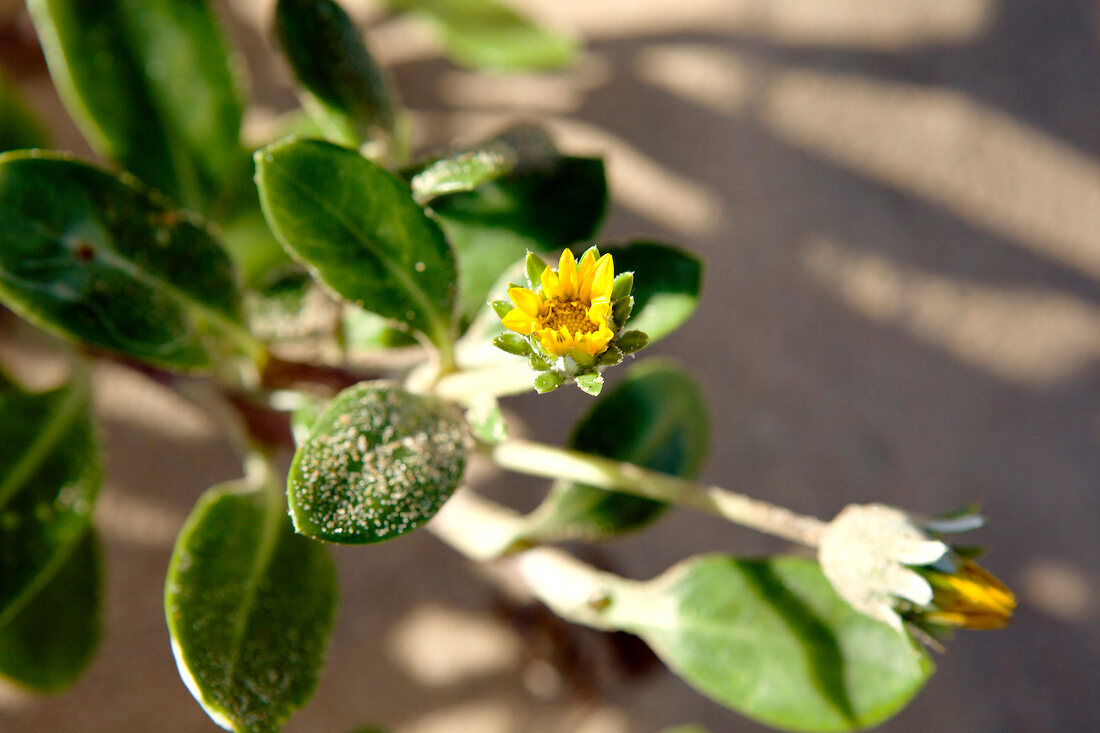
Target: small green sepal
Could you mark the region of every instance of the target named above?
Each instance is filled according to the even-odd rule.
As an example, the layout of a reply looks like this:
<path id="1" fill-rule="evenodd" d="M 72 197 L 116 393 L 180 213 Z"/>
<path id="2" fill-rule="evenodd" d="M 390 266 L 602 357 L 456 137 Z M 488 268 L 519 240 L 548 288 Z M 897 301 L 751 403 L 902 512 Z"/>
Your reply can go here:
<path id="1" fill-rule="evenodd" d="M 513 309 L 513 305 L 508 300 L 498 300 L 490 302 L 490 306 L 499 318 L 503 318 Z"/>
<path id="2" fill-rule="evenodd" d="M 532 352 L 529 356 L 529 364 L 532 369 L 536 371 L 545 371 L 552 368 L 552 363 L 541 354 L 540 353 Z"/>
<path id="3" fill-rule="evenodd" d="M 649 344 L 649 336 L 644 332 L 636 330 L 627 331 L 620 335 L 616 342 L 618 347 L 625 354 L 635 353 Z"/>
<path id="4" fill-rule="evenodd" d="M 555 390 L 562 385 L 564 380 L 562 376 L 556 372 L 544 371 L 537 376 L 534 382 L 535 390 L 540 394 L 544 394 Z"/>
<path id="5" fill-rule="evenodd" d="M 547 265 L 545 261 L 537 254 L 529 250 L 526 255 L 525 266 L 525 270 L 529 288 L 536 291 L 540 286 L 542 272 L 546 269 Z"/>
<path id="6" fill-rule="evenodd" d="M 632 296 L 628 295 L 613 301 L 612 306 L 612 316 L 616 329 L 621 329 L 628 319 L 633 309 L 634 301 Z"/>
<path id="7" fill-rule="evenodd" d="M 621 299 L 630 295 L 633 289 L 634 272 L 622 272 L 615 277 L 611 296 L 613 302 Z"/>
<path id="8" fill-rule="evenodd" d="M 504 333 L 493 339 L 494 346 L 508 353 L 520 356 L 528 356 L 531 352 L 531 347 L 528 341 L 521 335 L 514 333 Z"/>
<path id="9" fill-rule="evenodd" d="M 578 375 L 575 379 L 575 384 L 584 392 L 592 396 L 598 396 L 602 388 L 605 381 L 599 372 L 593 371 Z"/>
<path id="10" fill-rule="evenodd" d="M 599 368 L 615 366 L 622 362 L 624 355 L 623 351 L 613 344 L 609 344 L 607 348 L 599 357 L 596 363 Z"/>

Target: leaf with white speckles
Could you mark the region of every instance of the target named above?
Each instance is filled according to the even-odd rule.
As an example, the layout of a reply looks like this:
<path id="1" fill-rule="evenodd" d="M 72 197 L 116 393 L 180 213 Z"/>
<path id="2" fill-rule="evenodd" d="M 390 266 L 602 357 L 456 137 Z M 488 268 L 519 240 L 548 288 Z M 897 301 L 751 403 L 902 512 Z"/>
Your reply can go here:
<path id="1" fill-rule="evenodd" d="M 165 610 L 174 653 L 182 680 L 207 713 L 218 724 L 241 733 L 275 732 L 312 695 L 323 661 L 337 601 L 335 569 L 325 547 L 293 533 L 276 486 L 255 491 L 240 483 L 215 486 L 202 496 L 183 527 L 174 548 L 165 587 Z"/>
<path id="2" fill-rule="evenodd" d="M 454 405 L 438 398 L 412 394 L 392 385 L 361 383 L 341 392 L 314 423 L 309 436 L 298 446 L 288 480 L 288 502 L 295 527 L 300 534 L 336 543 L 363 544 L 390 540 L 420 527 L 436 513 L 457 487 L 464 471 L 467 454 L 468 434 L 461 414 Z"/>

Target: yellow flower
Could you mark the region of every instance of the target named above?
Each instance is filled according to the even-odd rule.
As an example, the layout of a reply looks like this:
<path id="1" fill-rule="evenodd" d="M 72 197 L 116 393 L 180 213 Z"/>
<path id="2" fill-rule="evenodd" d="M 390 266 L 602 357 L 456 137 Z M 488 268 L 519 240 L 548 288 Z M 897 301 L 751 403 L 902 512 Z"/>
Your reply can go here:
<path id="1" fill-rule="evenodd" d="M 597 260 L 595 251 L 591 249 L 582 256 L 579 266 L 569 249 L 562 253 L 556 273 L 548 267 L 542 271 L 538 292 L 519 287 L 511 287 L 507 294 L 515 307 L 503 317 L 502 322 L 506 328 L 523 335 L 534 335 L 545 350 L 555 357 L 566 356 L 575 350 L 594 357 L 605 351 L 614 334 L 609 325 L 612 309 L 611 300 L 614 278 L 614 268 L 611 254 L 605 254 Z"/>
<path id="2" fill-rule="evenodd" d="M 934 593 L 932 603 L 920 614 L 923 619 L 933 624 L 974 629 L 999 629 L 1007 625 L 1016 606 L 1016 600 L 1011 591 L 989 572 L 971 560 L 962 559 L 954 573 L 948 573 L 935 570 L 926 570 L 923 574 L 931 584 Z"/>

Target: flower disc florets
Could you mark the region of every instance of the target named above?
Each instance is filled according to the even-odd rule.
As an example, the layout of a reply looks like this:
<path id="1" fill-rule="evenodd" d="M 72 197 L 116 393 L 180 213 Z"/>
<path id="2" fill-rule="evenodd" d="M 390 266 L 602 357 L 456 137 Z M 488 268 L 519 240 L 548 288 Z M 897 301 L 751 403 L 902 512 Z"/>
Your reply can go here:
<path id="1" fill-rule="evenodd" d="M 612 255 L 600 255 L 596 247 L 590 247 L 578 262 L 570 250 L 562 252 L 556 271 L 550 268 L 536 254 L 528 253 L 526 264 L 528 287 L 513 285 L 508 288 L 509 301 L 495 301 L 492 305 L 506 328 L 513 332 L 499 337 L 493 342 L 500 348 L 515 354 L 527 356 L 532 367 L 540 373 L 534 384 L 539 392 L 551 391 L 570 379 L 589 394 L 598 394 L 602 386 L 601 369 L 620 363 L 624 354 L 643 348 L 648 342 L 648 335 L 639 331 L 621 332 L 633 306 L 633 272 L 615 275 Z"/>
<path id="2" fill-rule="evenodd" d="M 604 352 L 615 334 L 609 327 L 614 270 L 612 256 L 608 253 L 597 259 L 595 249 L 590 249 L 582 256 L 579 269 L 571 250 L 565 250 L 561 256 L 557 273 L 548 267 L 542 270 L 538 291 L 520 287 L 509 288 L 508 295 L 515 307 L 502 320 L 504 327 L 523 335 L 534 335 L 548 354 L 557 357 L 565 356 L 576 350 L 593 357 Z"/>

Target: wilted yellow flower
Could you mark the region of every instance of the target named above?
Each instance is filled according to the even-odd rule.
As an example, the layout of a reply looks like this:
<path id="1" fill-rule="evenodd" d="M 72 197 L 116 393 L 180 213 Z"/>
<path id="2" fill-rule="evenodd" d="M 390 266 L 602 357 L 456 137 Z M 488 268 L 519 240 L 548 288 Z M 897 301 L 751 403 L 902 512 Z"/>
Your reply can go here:
<path id="1" fill-rule="evenodd" d="M 1017 604 L 1013 593 L 993 575 L 976 563 L 964 558 L 953 573 L 929 570 L 922 573 L 932 586 L 934 600 L 919 614 L 922 619 L 934 625 L 960 627 L 975 629 L 999 629 L 1007 625 Z"/>
<path id="2" fill-rule="evenodd" d="M 545 350 L 557 358 L 576 350 L 594 357 L 606 350 L 614 335 L 609 325 L 612 308 L 611 301 L 614 279 L 614 266 L 610 253 L 597 259 L 592 249 L 583 255 L 578 266 L 573 254 L 567 249 L 562 253 L 557 272 L 547 267 L 542 271 L 538 292 L 520 287 L 511 287 L 507 294 L 515 307 L 502 318 L 504 327 L 523 335 L 534 335 Z"/>
<path id="3" fill-rule="evenodd" d="M 969 513 L 946 519 L 921 520 L 895 507 L 873 504 L 848 506 L 824 529 L 819 548 L 819 558 L 823 571 L 841 597 L 862 613 L 882 621 L 901 631 L 904 620 L 932 633 L 938 627 L 961 627 L 973 629 L 999 629 L 1007 625 L 1016 606 L 1015 597 L 999 580 L 972 560 L 959 555 L 957 550 L 937 538 L 941 533 L 963 531 L 982 525 L 981 517 Z"/>

